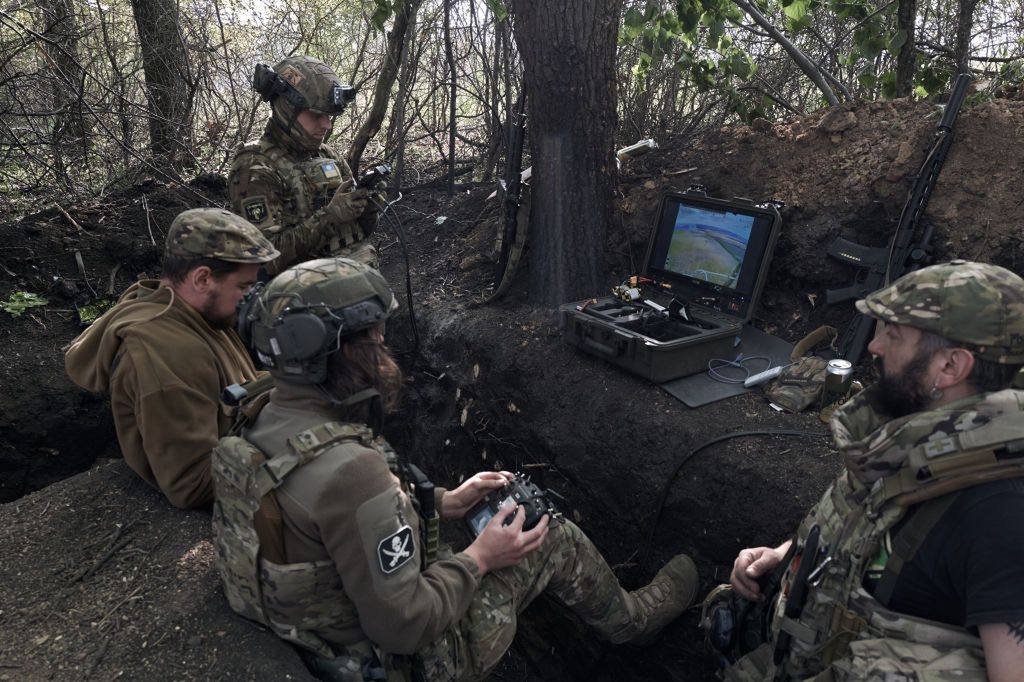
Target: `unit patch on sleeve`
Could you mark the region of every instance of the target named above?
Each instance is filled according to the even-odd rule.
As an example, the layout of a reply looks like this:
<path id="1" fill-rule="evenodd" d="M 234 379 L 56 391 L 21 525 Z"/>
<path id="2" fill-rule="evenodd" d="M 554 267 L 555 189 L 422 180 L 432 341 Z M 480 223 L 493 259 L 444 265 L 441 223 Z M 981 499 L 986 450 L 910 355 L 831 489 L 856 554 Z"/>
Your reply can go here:
<path id="1" fill-rule="evenodd" d="M 411 560 L 415 552 L 415 547 L 411 526 L 405 525 L 393 534 L 381 540 L 378 546 L 378 557 L 381 570 L 385 574 L 390 574 Z"/>
<path id="2" fill-rule="evenodd" d="M 243 204 L 243 209 L 245 217 L 251 222 L 255 224 L 262 223 L 267 217 L 269 213 L 266 200 L 263 196 L 247 199 Z"/>

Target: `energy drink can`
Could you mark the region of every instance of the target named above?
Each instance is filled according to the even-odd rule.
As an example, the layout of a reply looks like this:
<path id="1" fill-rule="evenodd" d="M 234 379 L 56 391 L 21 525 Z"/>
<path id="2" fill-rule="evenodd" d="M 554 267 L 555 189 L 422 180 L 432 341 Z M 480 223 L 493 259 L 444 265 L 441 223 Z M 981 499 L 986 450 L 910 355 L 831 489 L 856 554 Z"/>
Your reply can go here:
<path id="1" fill-rule="evenodd" d="M 841 399 L 849 392 L 852 380 L 853 368 L 851 361 L 843 359 L 833 359 L 827 363 L 825 381 L 822 394 L 822 408 L 826 407 Z"/>

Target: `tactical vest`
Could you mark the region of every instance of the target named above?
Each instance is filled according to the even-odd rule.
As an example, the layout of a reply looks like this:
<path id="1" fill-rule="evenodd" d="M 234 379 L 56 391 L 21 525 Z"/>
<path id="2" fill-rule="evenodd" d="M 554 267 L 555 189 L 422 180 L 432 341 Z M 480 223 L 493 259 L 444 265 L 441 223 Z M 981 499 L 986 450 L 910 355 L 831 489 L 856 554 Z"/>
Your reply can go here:
<path id="1" fill-rule="evenodd" d="M 962 680 L 986 680 L 982 642 L 966 629 L 900 614 L 890 610 L 862 587 L 863 576 L 890 530 L 916 504 L 919 508 L 895 537 L 897 552 L 888 562 L 882 585 L 889 595 L 903 562 L 908 560 L 959 490 L 986 482 L 1024 476 L 1024 414 L 1019 411 L 999 416 L 980 427 L 929 440 L 912 448 L 899 470 L 867 487 L 848 474 L 836 480 L 799 528 L 796 541 L 802 549 L 814 525 L 821 531 L 817 560 L 804 556 L 801 548 L 787 570 L 775 607 L 772 628 L 774 646 L 783 632 L 792 642 L 778 679 L 853 680 L 874 679 L 870 673 L 884 670 L 900 672 L 954 670 Z M 801 561 L 816 561 L 808 575 L 806 604 L 797 618 L 786 617 L 785 608 Z"/>
<path id="2" fill-rule="evenodd" d="M 258 141 L 244 145 L 235 157 L 240 171 L 239 182 L 248 185 L 249 170 L 258 157 L 263 157 L 278 178 L 281 185 L 280 197 L 284 213 L 303 223 L 328 204 L 338 188 L 353 178 L 346 163 L 337 157 L 327 145 L 321 145 L 318 156 L 309 159 L 295 160 L 284 146 L 265 136 Z M 349 244 L 361 241 L 366 237 L 362 227 L 357 223 L 352 225 Z M 244 194 L 247 190 L 241 186 L 240 191 Z"/>
<path id="3" fill-rule="evenodd" d="M 259 518 L 269 499 L 276 505 L 273 491 L 294 471 L 337 445 L 347 442 L 356 442 L 381 454 L 393 472 L 397 470 L 397 456 L 382 438 L 373 438 L 370 429 L 362 425 L 329 422 L 302 432 L 288 440 L 288 450 L 268 459 L 254 446 L 242 438 L 231 436 L 223 438 L 212 453 L 212 473 L 216 494 L 213 517 L 214 538 L 218 557 L 217 564 L 226 595 L 233 610 L 243 616 L 269 627 L 276 635 L 317 655 L 340 663 L 345 672 L 340 679 L 353 682 L 364 680 L 362 669 L 376 658 L 371 642 L 365 641 L 343 647 L 326 642 L 313 631 L 318 623 L 328 623 L 341 627 L 358 624 L 359 618 L 354 603 L 345 593 L 334 563 L 330 560 L 286 564 L 269 561 L 256 528 L 265 521 Z M 295 622 L 294 612 L 298 609 L 307 614 L 304 622 Z M 286 605 L 290 615 L 287 620 L 281 616 L 279 605 Z"/>

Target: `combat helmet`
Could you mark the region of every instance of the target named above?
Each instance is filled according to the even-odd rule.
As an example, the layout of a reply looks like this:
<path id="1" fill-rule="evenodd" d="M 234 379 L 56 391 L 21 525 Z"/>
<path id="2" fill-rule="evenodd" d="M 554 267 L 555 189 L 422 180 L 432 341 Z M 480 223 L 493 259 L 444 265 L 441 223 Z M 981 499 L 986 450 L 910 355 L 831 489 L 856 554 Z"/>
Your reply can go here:
<path id="1" fill-rule="evenodd" d="M 254 286 L 238 306 L 238 332 L 244 343 L 253 351 L 264 368 L 269 369 L 276 380 L 294 384 L 323 384 L 326 379 L 328 357 L 340 347 L 343 338 L 383 323 L 398 306 L 394 294 L 381 274 L 376 270 L 356 261 L 344 258 L 323 258 L 299 264 L 282 272 L 268 284 Z"/>
<path id="2" fill-rule="evenodd" d="M 357 89 L 344 83 L 329 66 L 317 59 L 306 56 L 291 56 L 282 60 L 272 68 L 265 64 L 256 64 L 253 80 L 253 88 L 264 101 L 270 101 L 273 113 L 272 120 L 287 134 L 297 133 L 296 137 L 308 148 L 315 149 L 321 142 L 303 134 L 302 127 L 294 125 L 301 110 L 332 116 L 338 116 L 355 97 Z"/>

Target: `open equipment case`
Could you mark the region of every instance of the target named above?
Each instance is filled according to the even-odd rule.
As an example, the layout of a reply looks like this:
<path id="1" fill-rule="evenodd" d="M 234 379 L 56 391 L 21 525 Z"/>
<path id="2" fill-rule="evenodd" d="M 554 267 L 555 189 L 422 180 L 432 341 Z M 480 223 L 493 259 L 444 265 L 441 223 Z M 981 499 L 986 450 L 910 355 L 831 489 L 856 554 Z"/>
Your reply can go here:
<path id="1" fill-rule="evenodd" d="M 665 192 L 647 251 L 643 274 L 614 289 L 612 295 L 561 305 L 559 313 L 565 342 L 657 383 L 705 371 L 711 359 L 734 360 L 743 325 L 750 320 L 761 295 L 774 246 L 780 231 L 781 219 L 775 203 L 755 204 L 745 199 L 724 200 L 706 196 L 702 188 L 694 187 L 685 192 Z"/>

